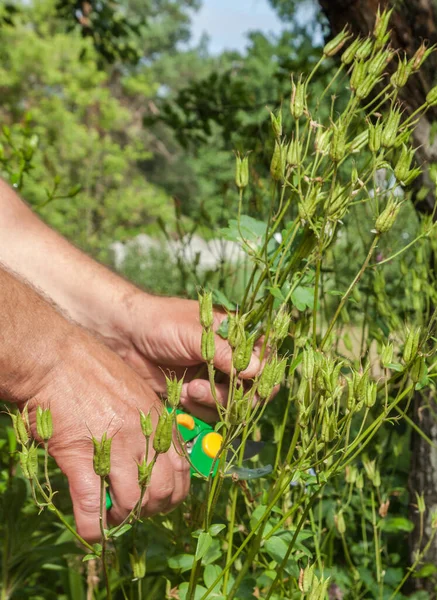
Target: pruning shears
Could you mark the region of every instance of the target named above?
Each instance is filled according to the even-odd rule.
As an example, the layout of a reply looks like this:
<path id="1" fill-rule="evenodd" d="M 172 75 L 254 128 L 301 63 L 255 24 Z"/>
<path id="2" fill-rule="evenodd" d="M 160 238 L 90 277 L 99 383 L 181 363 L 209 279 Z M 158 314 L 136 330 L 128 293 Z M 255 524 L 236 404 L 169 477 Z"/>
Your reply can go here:
<path id="1" fill-rule="evenodd" d="M 218 457 L 223 445 L 223 436 L 207 423 L 182 410 L 177 409 L 176 414 L 177 429 L 189 455 L 191 464 L 190 472 L 192 476 L 196 474 L 206 477 L 217 475 L 219 461 Z M 269 474 L 273 470 L 271 465 L 258 468 L 247 468 L 232 465 L 226 470 L 226 474 L 244 480 L 259 478 Z M 256 456 L 264 446 L 264 442 L 247 441 L 244 448 L 243 461 Z M 241 439 L 237 438 L 231 443 L 233 450 L 228 450 L 228 457 L 236 454 L 241 443 Z M 112 502 L 108 489 L 106 495 L 106 509 L 111 510 Z"/>

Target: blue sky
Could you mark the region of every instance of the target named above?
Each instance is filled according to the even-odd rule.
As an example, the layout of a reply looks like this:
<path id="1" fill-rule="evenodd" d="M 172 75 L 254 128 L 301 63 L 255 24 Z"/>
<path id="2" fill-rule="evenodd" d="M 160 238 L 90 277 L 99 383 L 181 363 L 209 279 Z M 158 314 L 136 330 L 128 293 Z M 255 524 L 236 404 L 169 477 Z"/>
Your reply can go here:
<path id="1" fill-rule="evenodd" d="M 231 49 L 244 50 L 246 43 L 245 34 L 251 30 L 260 30 L 264 32 L 278 33 L 282 27 L 280 21 L 270 6 L 267 0 L 203 0 L 203 5 L 200 11 L 194 15 L 192 22 L 192 43 L 196 44 L 204 32 L 210 37 L 209 47 L 210 53 L 218 53 L 225 49 Z"/>

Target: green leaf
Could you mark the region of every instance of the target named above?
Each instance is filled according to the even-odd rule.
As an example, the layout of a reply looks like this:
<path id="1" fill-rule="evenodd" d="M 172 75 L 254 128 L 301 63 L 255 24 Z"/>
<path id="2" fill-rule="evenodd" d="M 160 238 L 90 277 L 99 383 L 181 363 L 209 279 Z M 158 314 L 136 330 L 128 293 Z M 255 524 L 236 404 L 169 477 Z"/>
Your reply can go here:
<path id="1" fill-rule="evenodd" d="M 186 600 L 189 587 L 189 582 L 185 582 L 180 585 L 178 590 L 179 592 L 179 596 L 180 600 Z M 204 596 L 208 589 L 200 585 L 196 585 L 194 596 L 194 600 L 199 600 Z"/>
<path id="2" fill-rule="evenodd" d="M 288 544 L 280 537 L 276 536 L 272 536 L 265 542 L 264 547 L 267 552 L 273 560 L 280 564 L 288 550 Z"/>
<path id="3" fill-rule="evenodd" d="M 220 566 L 212 564 L 208 564 L 205 568 L 204 573 L 204 582 L 207 588 L 210 588 L 219 575 L 221 574 L 222 570 Z M 217 594 L 220 590 L 221 582 L 220 580 L 212 589 L 212 593 L 216 592 Z"/>
<path id="4" fill-rule="evenodd" d="M 214 537 L 224 529 L 226 528 L 226 525 L 224 524 L 214 524 L 210 526 L 209 530 L 208 530 L 211 536 Z"/>
<path id="5" fill-rule="evenodd" d="M 303 311 L 307 308 L 313 309 L 314 303 L 314 287 L 307 287 L 299 286 L 291 293 L 291 300 L 293 304 L 299 311 Z"/>
<path id="6" fill-rule="evenodd" d="M 390 363 L 388 366 L 389 369 L 399 372 L 401 372 L 404 370 L 404 366 L 399 363 Z"/>
<path id="7" fill-rule="evenodd" d="M 285 301 L 285 299 L 280 289 L 279 288 L 271 287 L 267 287 L 267 290 L 270 291 L 271 295 L 283 302 Z"/>
<path id="8" fill-rule="evenodd" d="M 173 557 L 169 558 L 168 563 L 169 567 L 175 570 L 180 570 L 182 573 L 191 569 L 194 561 L 194 556 L 189 554 L 180 554 Z"/>
<path id="9" fill-rule="evenodd" d="M 228 310 L 233 312 L 236 308 L 236 304 L 227 298 L 225 294 L 219 290 L 215 289 L 213 291 L 213 303 L 222 306 Z"/>
<path id="10" fill-rule="evenodd" d="M 109 537 L 117 538 L 121 536 L 131 529 L 132 529 L 132 525 L 128 524 L 126 524 L 121 527 L 121 528 L 117 530 L 113 533 L 110 531 L 109 532 Z"/>
<path id="11" fill-rule="evenodd" d="M 98 559 L 98 556 L 95 554 L 91 554 L 91 553 L 86 555 L 82 558 L 82 562 L 86 562 L 90 560 Z"/>
<path id="12" fill-rule="evenodd" d="M 413 576 L 416 578 L 427 578 L 431 576 L 437 572 L 437 566 L 433 564 L 429 563 L 423 565 L 419 570 L 415 572 Z"/>
<path id="13" fill-rule="evenodd" d="M 216 333 L 221 337 L 224 339 L 228 339 L 229 325 L 229 320 L 227 316 L 221 323 Z"/>
<path id="14" fill-rule="evenodd" d="M 387 517 L 381 521 L 381 530 L 388 532 L 400 532 L 398 531 L 411 532 L 414 528 L 413 522 L 404 517 L 399 516 L 395 517 Z"/>
<path id="15" fill-rule="evenodd" d="M 207 532 L 202 532 L 199 536 L 196 549 L 195 560 L 199 560 L 203 558 L 211 545 L 212 541 L 212 536 Z"/>
<path id="16" fill-rule="evenodd" d="M 259 221 L 247 215 L 242 215 L 240 219 L 240 223 L 235 219 L 230 220 L 227 228 L 223 229 L 221 232 L 225 239 L 232 241 L 247 243 L 251 241 L 253 245 L 261 246 L 267 230 L 267 224 L 263 221 Z"/>

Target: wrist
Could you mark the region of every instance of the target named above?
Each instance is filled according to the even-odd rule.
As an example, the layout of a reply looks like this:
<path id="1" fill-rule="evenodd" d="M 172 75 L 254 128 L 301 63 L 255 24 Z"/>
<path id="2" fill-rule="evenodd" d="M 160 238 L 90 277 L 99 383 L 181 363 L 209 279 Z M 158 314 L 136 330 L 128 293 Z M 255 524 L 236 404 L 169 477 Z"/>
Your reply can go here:
<path id="1" fill-rule="evenodd" d="M 2 375 L 0 382 L 0 396 L 4 399 L 19 404 L 23 404 L 39 393 L 57 367 L 65 353 L 66 344 L 72 340 L 78 327 L 66 319 L 49 304 L 35 293 L 32 299 L 34 303 L 32 307 L 35 311 L 27 327 L 22 328 L 11 320 L 10 326 L 3 331 L 3 342 L 0 346 L 0 368 Z"/>

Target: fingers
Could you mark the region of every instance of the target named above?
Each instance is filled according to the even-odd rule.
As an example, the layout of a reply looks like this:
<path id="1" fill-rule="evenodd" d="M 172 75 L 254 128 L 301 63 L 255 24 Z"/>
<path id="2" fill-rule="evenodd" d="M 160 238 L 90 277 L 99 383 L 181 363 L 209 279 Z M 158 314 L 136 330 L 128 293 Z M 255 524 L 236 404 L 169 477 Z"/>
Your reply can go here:
<path id="1" fill-rule="evenodd" d="M 120 454 L 114 449 L 112 453 L 112 460 L 111 471 L 109 476 L 110 492 L 113 505 L 108 515 L 108 520 L 112 523 L 116 524 L 122 522 L 136 505 L 140 498 L 140 487 L 138 483 L 138 471 L 137 464 L 133 456 L 126 453 Z M 148 498 L 147 492 L 143 500 L 143 505 L 147 502 Z"/>
<path id="2" fill-rule="evenodd" d="M 62 460 L 58 460 L 59 465 L 68 478 L 75 520 L 78 533 L 86 540 L 90 542 L 98 541 L 101 537 L 99 517 L 100 513 L 100 478 L 94 473 L 92 465 L 92 456 L 86 456 L 86 459 L 82 460 L 75 455 L 72 460 L 64 464 Z M 104 527 L 106 527 L 106 523 L 104 518 Z"/>
<path id="3" fill-rule="evenodd" d="M 214 358 L 214 365 L 217 369 L 226 373 L 230 373 L 232 366 L 232 351 L 227 341 L 217 335 L 215 336 L 216 348 L 216 352 Z M 252 354 L 250 362 L 246 370 L 242 371 L 239 376 L 244 379 L 252 379 L 258 374 L 261 368 L 261 363 L 259 357 L 259 346 L 256 346 L 256 348 Z"/>
<path id="4" fill-rule="evenodd" d="M 200 379 L 196 379 L 183 385 L 181 395 L 181 403 L 184 409 L 206 422 L 212 422 L 217 421 L 217 411 L 216 402 L 211 391 L 209 381 Z M 216 397 L 218 402 L 223 405 L 226 405 L 228 396 L 229 388 L 228 384 L 216 384 Z"/>
<path id="5" fill-rule="evenodd" d="M 189 492 L 190 482 L 189 463 L 184 457 L 179 455 L 173 445 L 167 453 L 159 455 L 152 470 L 151 478 L 142 502 L 142 515 L 148 517 L 171 510 L 185 498 Z M 119 454 L 116 463 L 111 470 L 109 477 L 113 506 L 109 514 L 109 520 L 113 523 L 120 523 L 127 517 L 139 501 L 141 491 L 138 482 L 137 464 L 133 457 Z"/>

